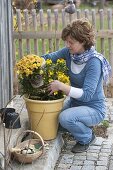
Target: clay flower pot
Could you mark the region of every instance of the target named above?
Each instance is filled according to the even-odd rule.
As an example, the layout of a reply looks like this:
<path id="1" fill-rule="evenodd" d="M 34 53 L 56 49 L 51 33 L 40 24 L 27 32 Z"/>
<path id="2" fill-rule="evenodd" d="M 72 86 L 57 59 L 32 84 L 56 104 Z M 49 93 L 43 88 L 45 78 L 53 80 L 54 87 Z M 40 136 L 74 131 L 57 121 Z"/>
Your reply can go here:
<path id="1" fill-rule="evenodd" d="M 28 111 L 29 120 L 30 122 L 31 130 L 35 131 L 41 135 L 44 140 L 50 140 L 55 139 L 57 135 L 58 125 L 59 124 L 58 119 L 59 114 L 63 106 L 63 104 L 65 97 L 61 99 L 47 101 L 33 100 L 29 99 L 25 97 L 24 98 L 26 105 L 26 107 Z"/>

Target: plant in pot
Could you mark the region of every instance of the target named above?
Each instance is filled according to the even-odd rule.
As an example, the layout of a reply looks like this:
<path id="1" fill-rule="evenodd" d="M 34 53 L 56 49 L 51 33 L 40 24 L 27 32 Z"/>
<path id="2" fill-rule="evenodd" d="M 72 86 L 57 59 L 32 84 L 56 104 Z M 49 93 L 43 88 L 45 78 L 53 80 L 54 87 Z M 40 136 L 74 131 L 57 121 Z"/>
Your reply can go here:
<path id="1" fill-rule="evenodd" d="M 42 58 L 36 55 L 31 54 L 25 56 L 19 61 L 17 62 L 16 67 L 17 72 L 21 88 L 21 92 L 24 96 L 24 98 L 28 112 L 31 129 L 37 132 L 41 135 L 44 140 L 50 140 L 56 138 L 57 134 L 58 124 L 58 116 L 63 106 L 63 102 L 65 98 L 63 92 L 59 91 L 54 92 L 51 96 L 49 93 L 48 88 L 48 84 L 54 80 L 58 80 L 64 83 L 69 84 L 69 78 L 67 75 L 67 69 L 66 64 L 64 59 L 58 59 L 56 63 L 54 63 L 49 59 L 46 60 L 46 61 Z"/>

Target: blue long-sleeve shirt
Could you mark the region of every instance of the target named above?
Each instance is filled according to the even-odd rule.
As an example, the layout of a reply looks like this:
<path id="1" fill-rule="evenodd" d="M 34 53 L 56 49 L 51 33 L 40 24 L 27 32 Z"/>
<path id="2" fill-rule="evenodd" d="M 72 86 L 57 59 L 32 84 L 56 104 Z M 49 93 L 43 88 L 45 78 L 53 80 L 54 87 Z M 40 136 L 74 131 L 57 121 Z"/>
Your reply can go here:
<path id="1" fill-rule="evenodd" d="M 93 108 L 104 114 L 106 110 L 105 101 L 105 97 L 103 87 L 103 79 L 102 66 L 101 62 L 98 58 L 94 57 L 89 60 L 81 71 L 80 73 L 76 74 L 72 72 L 71 67 L 71 58 L 70 53 L 68 48 L 64 48 L 60 50 L 49 54 L 48 54 L 41 56 L 44 57 L 46 59 L 52 59 L 53 63 L 54 61 L 55 63 L 58 58 L 62 58 L 66 60 L 66 64 L 68 69 L 68 74 L 70 78 L 70 82 L 72 87 L 81 88 L 83 89 L 83 94 L 80 98 L 74 99 L 76 98 L 71 98 L 72 107 L 77 106 L 88 106 Z"/>

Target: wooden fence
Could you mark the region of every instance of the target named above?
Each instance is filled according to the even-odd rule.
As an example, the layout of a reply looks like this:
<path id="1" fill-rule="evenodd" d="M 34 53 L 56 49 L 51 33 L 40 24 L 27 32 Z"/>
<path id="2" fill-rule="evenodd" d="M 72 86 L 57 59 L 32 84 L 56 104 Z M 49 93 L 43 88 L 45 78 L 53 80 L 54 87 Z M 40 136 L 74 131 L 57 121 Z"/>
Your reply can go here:
<path id="1" fill-rule="evenodd" d="M 12 24 L 11 9 L 11 0 L 0 0 L 0 108 L 4 107 L 6 104 L 11 98 L 13 94 L 13 83 L 12 85 L 13 79 L 13 74 L 12 57 L 12 32 L 11 34 L 12 28 Z"/>
<path id="2" fill-rule="evenodd" d="M 49 8 L 46 13 L 42 10 L 40 10 L 37 14 L 35 9 L 31 10 L 32 11 L 25 10 L 21 12 L 20 10 L 17 10 L 15 16 L 15 20 L 13 34 L 13 46 L 14 66 L 16 62 L 16 61 L 26 54 L 32 53 L 40 55 L 45 53 L 49 51 L 50 52 L 57 50 L 62 47 L 64 46 L 64 44 L 61 39 L 61 32 L 62 28 L 75 19 L 81 18 L 84 17 L 89 19 L 93 25 L 95 29 L 96 35 L 96 43 L 95 45 L 97 50 L 107 57 L 112 67 L 112 73 L 113 71 L 113 47 L 112 49 L 113 41 L 113 31 L 112 27 L 113 23 L 112 18 L 112 9 L 109 9 L 105 11 L 101 9 L 102 10 L 96 11 L 95 9 L 89 10 L 87 9 L 83 11 L 82 12 L 79 8 L 74 14 L 69 14 L 65 13 L 64 9 L 60 11 L 56 9 L 52 11 Z M 108 91 L 106 91 L 106 95 L 109 97 L 113 96 L 113 92 L 112 88 L 113 82 L 111 78 L 111 84 L 108 88 L 104 89 Z M 17 82 L 16 81 L 16 72 L 15 74 L 15 83 L 14 81 L 15 93 L 19 90 L 16 87 Z"/>

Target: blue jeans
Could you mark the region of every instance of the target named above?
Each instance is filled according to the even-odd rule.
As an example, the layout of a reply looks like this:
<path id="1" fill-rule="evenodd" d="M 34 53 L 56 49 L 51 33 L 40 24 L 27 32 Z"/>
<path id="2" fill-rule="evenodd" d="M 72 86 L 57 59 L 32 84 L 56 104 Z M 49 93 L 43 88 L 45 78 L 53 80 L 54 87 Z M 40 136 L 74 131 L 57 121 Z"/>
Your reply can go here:
<path id="1" fill-rule="evenodd" d="M 69 131 L 74 137 L 75 141 L 76 140 L 81 144 L 86 144 L 90 142 L 92 138 L 92 130 L 91 126 L 93 126 L 99 124 L 104 118 L 104 114 L 103 114 L 96 110 L 90 107 L 85 106 L 71 107 L 71 103 L 70 100 L 66 100 L 64 104 L 63 110 L 61 112 L 59 116 L 59 122 L 61 125 L 63 127 Z"/>

